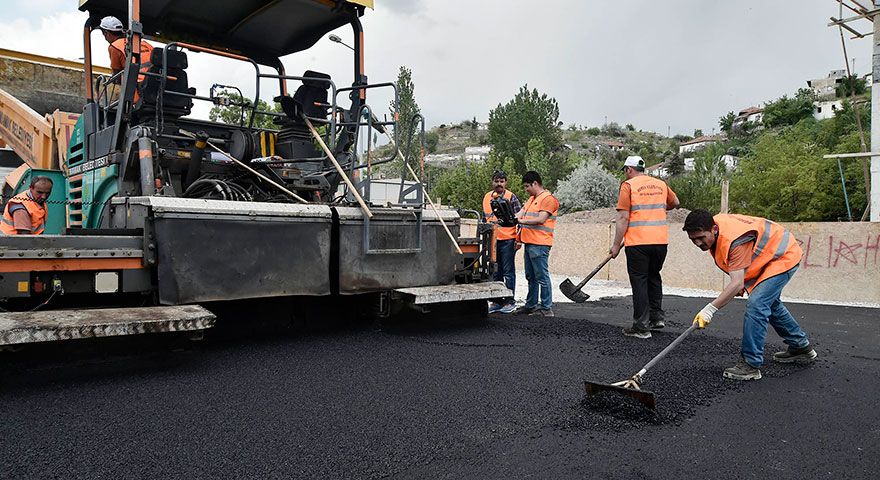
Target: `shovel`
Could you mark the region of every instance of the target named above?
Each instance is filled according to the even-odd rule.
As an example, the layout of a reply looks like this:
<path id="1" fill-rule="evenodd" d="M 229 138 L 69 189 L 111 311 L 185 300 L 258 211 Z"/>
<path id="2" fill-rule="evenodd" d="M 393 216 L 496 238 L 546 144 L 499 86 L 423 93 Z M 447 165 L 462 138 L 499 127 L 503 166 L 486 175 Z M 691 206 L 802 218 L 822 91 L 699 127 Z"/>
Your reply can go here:
<path id="1" fill-rule="evenodd" d="M 655 409 L 655 400 L 654 393 L 640 389 L 639 383 L 646 372 L 662 359 L 698 326 L 694 323 L 658 354 L 645 365 L 641 370 L 630 379 L 619 382 L 608 384 L 586 381 L 584 382 L 587 396 L 592 396 L 603 391 L 612 391 L 632 398 L 653 410 Z"/>
<path id="2" fill-rule="evenodd" d="M 567 277 L 559 286 L 560 289 L 565 296 L 576 303 L 582 303 L 591 297 L 580 289 L 612 259 L 610 253 L 589 275 L 576 286 Z"/>

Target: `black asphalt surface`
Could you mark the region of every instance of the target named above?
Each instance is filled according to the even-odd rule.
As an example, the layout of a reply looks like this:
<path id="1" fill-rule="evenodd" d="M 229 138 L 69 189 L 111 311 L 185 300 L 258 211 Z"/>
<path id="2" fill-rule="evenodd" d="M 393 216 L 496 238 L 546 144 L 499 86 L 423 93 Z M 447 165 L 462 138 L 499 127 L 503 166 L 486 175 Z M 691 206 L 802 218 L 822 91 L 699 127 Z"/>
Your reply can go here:
<path id="1" fill-rule="evenodd" d="M 880 467 L 880 385 L 880 310 L 788 303 L 820 355 L 809 365 L 775 365 L 768 356 L 785 345 L 770 331 L 763 379 L 745 383 L 722 379 L 721 371 L 737 359 L 744 301 L 737 300 L 717 314 L 711 326 L 693 334 L 645 377 L 643 388 L 656 393 L 657 413 L 648 412 L 620 395 L 606 394 L 585 399 L 583 380 L 609 382 L 626 379 L 684 330 L 707 299 L 666 297 L 667 329 L 648 340 L 630 339 L 619 334 L 631 315 L 630 298 L 555 306 L 555 319 L 494 314 L 486 318 L 411 318 L 376 329 L 370 322 L 338 321 L 316 328 L 316 322 L 258 322 L 246 315 L 227 314 L 220 328 L 196 344 L 171 335 L 50 345 L 0 354 L 0 478 L 632 478 L 655 479 L 704 478 L 816 479 L 823 478 L 877 478 Z"/>

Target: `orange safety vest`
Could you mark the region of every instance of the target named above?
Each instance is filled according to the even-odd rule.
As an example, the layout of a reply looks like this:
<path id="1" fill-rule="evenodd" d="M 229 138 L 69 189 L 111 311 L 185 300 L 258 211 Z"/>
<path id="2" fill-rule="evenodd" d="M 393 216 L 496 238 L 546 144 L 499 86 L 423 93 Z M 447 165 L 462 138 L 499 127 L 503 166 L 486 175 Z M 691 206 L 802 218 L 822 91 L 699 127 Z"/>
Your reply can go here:
<path id="1" fill-rule="evenodd" d="M 520 224 L 520 229 L 517 235 L 520 242 L 530 244 L 552 246 L 553 240 L 553 236 L 558 210 L 559 202 L 549 191 L 545 190 L 536 197 L 534 196 L 530 197 L 523 208 L 524 212 L 524 217 L 537 217 L 542 210 L 549 211 L 550 215 L 544 223 L 540 225 L 528 225 Z M 547 197 L 551 198 L 553 204 L 552 211 L 546 210 L 547 206 L 542 204 Z"/>
<path id="2" fill-rule="evenodd" d="M 803 253 L 794 236 L 787 230 L 775 222 L 762 218 L 736 214 L 719 214 L 714 216 L 715 223 L 719 228 L 718 236 L 712 253 L 716 264 L 721 270 L 729 274 L 728 258 L 732 242 L 750 232 L 754 232 L 756 239 L 751 264 L 746 268 L 744 285 L 746 292 L 750 292 L 763 280 L 788 271 L 800 264 Z"/>
<path id="3" fill-rule="evenodd" d="M 140 54 L 141 64 L 139 71 L 144 72 L 149 71 L 153 47 L 147 42 L 142 40 L 140 43 L 141 45 L 141 50 Z M 124 36 L 111 43 L 111 47 L 121 51 L 124 59 L 125 49 L 127 39 Z M 146 76 L 142 74 L 138 74 L 138 83 L 143 82 L 146 78 Z M 136 103 L 140 98 L 136 88 L 133 100 Z M 134 57 L 131 62 L 134 63 Z"/>
<path id="4" fill-rule="evenodd" d="M 508 240 L 516 238 L 516 226 L 504 227 L 498 226 L 498 220 L 494 214 L 491 207 L 491 199 L 498 195 L 494 191 L 490 191 L 484 196 L 483 203 L 484 215 L 487 222 L 494 225 L 496 230 L 496 240 Z M 511 202 L 513 193 L 506 189 L 502 197 Z"/>
<path id="5" fill-rule="evenodd" d="M 23 205 L 30 215 L 32 226 L 31 233 L 36 235 L 44 233 L 45 224 L 47 216 L 47 210 L 45 206 L 39 204 L 28 195 L 12 197 L 5 207 L 2 221 L 0 221 L 0 230 L 4 234 L 10 235 L 19 234 L 14 225 L 14 216 L 9 212 L 10 204 L 15 203 Z"/>
<path id="6" fill-rule="evenodd" d="M 657 245 L 668 244 L 668 231 L 666 209 L 666 200 L 668 193 L 668 186 L 663 181 L 647 175 L 640 175 L 625 181 L 630 185 L 630 210 L 628 226 L 624 238 L 626 246 L 645 245 Z"/>

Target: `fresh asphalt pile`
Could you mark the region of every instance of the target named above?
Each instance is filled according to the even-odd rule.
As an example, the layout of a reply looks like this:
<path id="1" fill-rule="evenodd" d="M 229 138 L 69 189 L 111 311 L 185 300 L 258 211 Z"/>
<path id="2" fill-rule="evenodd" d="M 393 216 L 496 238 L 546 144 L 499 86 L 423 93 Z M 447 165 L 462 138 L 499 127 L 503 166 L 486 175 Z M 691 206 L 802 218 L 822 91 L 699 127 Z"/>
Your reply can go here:
<path id="1" fill-rule="evenodd" d="M 585 397 L 583 380 L 615 382 L 631 376 L 684 329 L 705 299 L 667 299 L 667 329 L 644 341 L 622 336 L 619 329 L 631 320 L 630 299 L 555 305 L 556 318 L 501 315 L 480 319 L 460 317 L 410 318 L 376 328 L 372 323 L 311 311 L 290 322 L 267 318 L 274 309 L 236 311 L 201 343 L 189 344 L 173 336 L 45 346 L 0 356 L 0 478 L 520 478 L 528 475 L 541 478 L 619 478 L 746 477 L 817 478 L 817 472 L 846 473 L 855 478 L 878 467 L 877 383 L 863 382 L 880 371 L 876 329 L 869 330 L 875 311 L 798 305 L 793 311 L 801 322 L 806 314 L 845 323 L 859 334 L 824 331 L 808 320 L 803 323 L 820 352 L 820 361 L 809 366 L 765 365 L 764 380 L 744 384 L 723 379 L 720 372 L 737 358 L 741 306 L 734 305 L 705 331 L 695 332 L 646 375 L 641 387 L 656 393 L 657 412 L 647 411 L 620 395 Z M 772 333 L 768 337 L 768 354 L 783 345 Z M 324 318 L 319 326 L 308 318 Z"/>

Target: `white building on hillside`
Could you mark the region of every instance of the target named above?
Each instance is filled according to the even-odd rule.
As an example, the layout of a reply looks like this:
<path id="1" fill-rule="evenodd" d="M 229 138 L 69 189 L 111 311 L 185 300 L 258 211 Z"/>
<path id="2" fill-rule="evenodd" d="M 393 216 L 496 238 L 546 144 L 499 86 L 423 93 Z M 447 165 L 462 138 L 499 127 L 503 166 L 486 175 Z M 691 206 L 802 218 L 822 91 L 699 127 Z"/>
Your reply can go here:
<path id="1" fill-rule="evenodd" d="M 835 100 L 821 101 L 813 103 L 813 118 L 817 120 L 817 121 L 825 119 L 833 118 L 837 110 L 841 110 L 844 99 L 837 99 Z"/>
<path id="2" fill-rule="evenodd" d="M 846 70 L 836 70 L 830 72 L 827 77 L 818 79 L 809 80 L 805 83 L 816 93 L 820 100 L 827 100 L 835 98 L 837 86 L 846 79 Z"/>
<path id="3" fill-rule="evenodd" d="M 718 139 L 717 137 L 705 136 L 701 136 L 687 142 L 681 143 L 679 149 L 679 154 L 683 154 L 689 152 L 693 152 L 700 148 L 704 148 L 710 144 L 716 143 Z"/>
<path id="4" fill-rule="evenodd" d="M 747 122 L 759 125 L 762 123 L 763 117 L 763 109 L 756 107 L 750 107 L 740 111 L 734 121 L 733 126 L 735 128 Z"/>
<path id="5" fill-rule="evenodd" d="M 649 166 L 645 168 L 645 173 L 652 176 L 660 178 L 666 178 L 668 175 L 668 171 L 665 165 L 665 161 L 655 165 Z"/>

